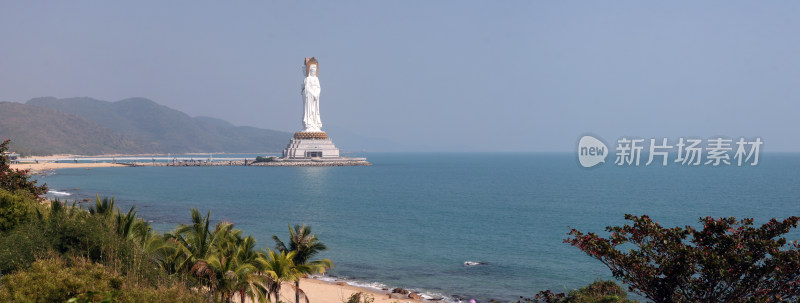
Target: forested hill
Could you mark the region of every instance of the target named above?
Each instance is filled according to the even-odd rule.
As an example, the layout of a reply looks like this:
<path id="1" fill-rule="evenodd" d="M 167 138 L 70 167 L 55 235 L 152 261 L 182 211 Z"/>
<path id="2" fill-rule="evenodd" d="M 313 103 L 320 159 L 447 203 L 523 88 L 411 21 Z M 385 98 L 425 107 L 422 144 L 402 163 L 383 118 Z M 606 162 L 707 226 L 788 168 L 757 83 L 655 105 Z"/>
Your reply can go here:
<path id="1" fill-rule="evenodd" d="M 44 97 L 33 99 L 24 104 L 5 102 L 0 105 L 0 138 L 12 139 L 12 150 L 27 154 L 41 155 L 67 153 L 90 155 L 112 153 L 177 153 L 200 152 L 238 152 L 255 153 L 278 152 L 284 147 L 291 135 L 285 132 L 233 125 L 225 121 L 207 117 L 194 117 L 144 98 L 133 98 L 112 102 L 83 97 L 62 99 Z"/>
<path id="2" fill-rule="evenodd" d="M 0 140 L 12 139 L 11 150 L 25 155 L 47 155 L 55 153 L 76 154 L 142 153 L 148 150 L 149 146 L 143 141 L 127 137 L 108 128 L 78 116 L 52 109 L 12 102 L 0 102 Z"/>

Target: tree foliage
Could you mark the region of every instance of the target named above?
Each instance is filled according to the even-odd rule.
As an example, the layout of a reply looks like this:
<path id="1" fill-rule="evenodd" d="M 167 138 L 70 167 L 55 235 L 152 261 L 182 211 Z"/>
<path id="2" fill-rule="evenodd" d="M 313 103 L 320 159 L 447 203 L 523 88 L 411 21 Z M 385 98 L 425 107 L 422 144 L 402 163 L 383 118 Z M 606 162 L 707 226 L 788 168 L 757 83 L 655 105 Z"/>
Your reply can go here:
<path id="1" fill-rule="evenodd" d="M 80 257 L 64 258 L 53 254 L 49 254 L 39 259 L 32 264 L 30 269 L 3 276 L 3 282 L 0 288 L 0 298 L 15 302 L 63 302 L 71 298 L 71 302 L 98 302 L 104 299 L 115 302 L 208 302 L 203 297 L 178 284 L 163 285 L 159 287 L 146 287 L 127 281 L 126 277 L 106 266 Z"/>
<path id="2" fill-rule="evenodd" d="M 18 190 L 12 193 L 4 189 L 0 189 L 0 234 L 7 232 L 16 226 L 29 221 L 34 220 L 39 209 L 38 201 L 27 192 L 23 190 Z"/>
<path id="3" fill-rule="evenodd" d="M 692 226 L 665 228 L 645 215 L 640 217 L 626 214 L 625 219 L 632 221 L 632 225 L 606 227 L 611 234 L 607 239 L 592 233 L 585 233 L 572 229 L 566 242 L 578 248 L 609 267 L 614 277 L 629 285 L 629 289 L 655 302 L 797 302 L 800 297 L 800 248 L 797 241 L 789 242 L 781 236 L 798 226 L 798 217 L 790 217 L 783 220 L 773 219 L 759 227 L 753 226 L 753 219 L 720 218 L 716 219 L 709 217 L 699 218 L 703 228 L 698 230 Z"/>
<path id="4" fill-rule="evenodd" d="M 327 270 L 334 267 L 333 263 L 330 259 L 313 260 L 309 260 L 322 251 L 327 250 L 327 246 L 319 240 L 318 236 L 312 233 L 311 226 L 303 224 L 301 225 L 295 225 L 293 229 L 289 224 L 289 243 L 288 247 L 277 235 L 272 235 L 275 245 L 275 250 L 286 253 L 293 252 L 292 261 L 296 267 L 296 269 L 300 274 L 305 275 L 323 273 Z M 295 303 L 300 303 L 300 291 L 295 291 Z M 295 288 L 299 290 L 299 278 L 295 282 Z"/>
<path id="5" fill-rule="evenodd" d="M 158 256 L 156 262 L 163 269 L 173 275 L 184 275 L 192 279 L 218 301 L 230 302 L 238 293 L 240 302 L 248 298 L 261 300 L 268 296 L 267 280 L 257 266 L 256 258 L 264 253 L 255 249 L 255 238 L 248 236 L 242 236 L 242 231 L 234 228 L 233 224 L 229 222 L 219 222 L 211 230 L 210 212 L 203 217 L 197 209 L 191 209 L 191 216 L 192 220 L 190 224 L 181 225 L 171 232 L 163 235 L 160 246 L 153 245 Z"/>
<path id="6" fill-rule="evenodd" d="M 30 180 L 29 170 L 24 170 L 12 169 L 10 166 L 10 162 L 6 154 L 10 140 L 6 140 L 2 143 L 0 143 L 0 188 L 13 192 L 20 190 L 26 191 L 35 196 L 41 195 L 47 192 L 47 185 L 36 186 L 37 180 Z"/>
<path id="7" fill-rule="evenodd" d="M 157 262 L 161 268 L 174 275 L 186 274 L 218 301 L 230 302 L 235 298 L 244 302 L 247 298 L 265 301 L 271 296 L 279 301 L 282 282 L 294 282 L 293 288 L 298 297 L 306 297 L 298 284 L 299 279 L 308 273 L 323 272 L 334 265 L 328 259 L 311 261 L 307 261 L 309 257 L 315 255 L 320 248 L 325 246 L 309 231 L 300 233 L 301 237 L 293 240 L 303 239 L 299 243 L 309 243 L 313 249 L 299 249 L 305 252 L 305 263 L 299 264 L 294 261 L 297 257 L 297 251 L 280 250 L 276 251 L 265 251 L 256 249 L 255 238 L 243 235 L 241 230 L 235 229 L 231 222 L 220 222 L 211 227 L 210 212 L 203 216 L 197 209 L 191 209 L 191 224 L 182 225 L 163 236 L 163 244 L 155 250 L 158 254 Z"/>
<path id="8" fill-rule="evenodd" d="M 374 301 L 374 296 L 370 294 L 362 292 L 355 292 L 350 295 L 350 296 L 345 303 L 373 303 Z"/>
<path id="9" fill-rule="evenodd" d="M 209 211 L 204 217 L 196 208 L 191 210 L 191 223 L 178 226 L 175 230 L 163 234 L 153 231 L 150 224 L 137 216 L 133 206 L 126 213 L 116 207 L 114 199 L 97 197 L 94 204 L 86 209 L 52 200 L 48 208 L 36 208 L 33 213 L 6 209 L 0 209 L 0 227 L 6 228 L 4 217 L 17 218 L 6 233 L 0 234 L 0 271 L 4 274 L 0 289 L 0 297 L 14 298 L 18 301 L 56 301 L 91 302 L 99 300 L 108 300 L 124 302 L 200 302 L 212 300 L 222 302 L 268 301 L 271 295 L 278 301 L 282 282 L 295 282 L 287 285 L 305 298 L 297 283 L 307 273 L 322 272 L 333 264 L 327 259 L 295 264 L 297 251 L 266 252 L 256 248 L 256 239 L 245 235 L 230 222 L 219 222 L 212 227 Z M 293 240 L 311 244 L 312 250 L 298 249 L 312 257 L 320 247 L 325 248 L 309 230 Z M 0 188 L 0 203 L 5 206 L 23 203 L 17 197 Z M 9 194 L 14 199 L 3 200 L 4 194 Z M 118 278 L 122 283 L 107 284 Z M 53 273 L 53 279 L 47 280 L 48 273 Z"/>
<path id="10" fill-rule="evenodd" d="M 552 303 L 632 303 L 636 301 L 627 300 L 627 293 L 623 288 L 613 281 L 598 280 L 589 285 L 573 290 L 566 294 L 562 293 L 554 293 L 548 290 L 540 292 L 535 296 L 534 300 L 528 299 L 520 300 L 529 303 L 535 302 Z"/>
<path id="11" fill-rule="evenodd" d="M 272 156 L 269 157 L 257 156 L 254 161 L 254 162 L 258 163 L 263 162 L 271 162 L 275 161 L 276 157 Z"/>
<path id="12" fill-rule="evenodd" d="M 98 263 L 89 262 L 84 259 L 76 258 L 68 267 L 65 260 L 55 254 L 33 262 L 30 270 L 16 273 L 3 278 L 3 286 L 0 290 L 0 297 L 9 298 L 15 301 L 62 302 L 72 297 L 85 296 L 87 292 L 93 289 L 106 291 L 119 291 L 122 281 L 118 276 L 111 273 Z M 35 285 L 37 287 L 29 287 Z"/>

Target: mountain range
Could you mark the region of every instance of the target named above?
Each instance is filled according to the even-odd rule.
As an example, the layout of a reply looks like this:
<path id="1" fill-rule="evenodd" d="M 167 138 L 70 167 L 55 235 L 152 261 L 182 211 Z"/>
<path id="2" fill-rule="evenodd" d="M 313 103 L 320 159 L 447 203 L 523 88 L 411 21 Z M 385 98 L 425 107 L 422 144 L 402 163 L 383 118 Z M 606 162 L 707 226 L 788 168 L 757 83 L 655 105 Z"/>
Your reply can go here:
<path id="1" fill-rule="evenodd" d="M 291 133 L 245 126 L 235 126 L 226 121 L 210 117 L 192 117 L 180 111 L 164 106 L 145 98 L 132 98 L 111 102 L 85 97 L 60 99 L 52 97 L 30 99 L 27 103 L 0 102 L 0 139 L 12 139 L 11 149 L 24 155 L 74 154 L 88 155 L 111 154 L 228 152 L 233 153 L 278 153 L 287 143 Z"/>

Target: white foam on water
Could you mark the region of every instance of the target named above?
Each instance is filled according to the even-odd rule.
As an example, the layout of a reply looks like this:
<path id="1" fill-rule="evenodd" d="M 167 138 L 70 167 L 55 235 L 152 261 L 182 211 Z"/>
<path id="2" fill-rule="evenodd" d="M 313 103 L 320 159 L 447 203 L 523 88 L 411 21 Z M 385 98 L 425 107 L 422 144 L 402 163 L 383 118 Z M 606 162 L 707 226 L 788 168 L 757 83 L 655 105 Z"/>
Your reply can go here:
<path id="1" fill-rule="evenodd" d="M 53 195 L 60 196 L 71 196 L 71 193 L 64 192 L 52 190 L 49 190 L 48 193 L 52 193 Z"/>
<path id="2" fill-rule="evenodd" d="M 366 282 L 352 281 L 348 281 L 347 283 L 352 286 L 374 290 L 382 293 L 384 288 L 387 288 L 386 285 L 378 282 Z"/>
<path id="3" fill-rule="evenodd" d="M 341 278 L 328 276 L 314 275 L 313 278 L 322 281 L 330 283 L 344 282 L 351 286 L 361 288 L 380 293 L 385 293 L 390 292 L 384 289 L 392 290 L 395 287 L 390 287 L 385 284 L 378 282 L 365 282 Z M 426 300 L 437 298 L 441 298 L 442 300 L 437 302 L 453 303 L 457 302 L 452 297 L 436 293 L 429 293 L 416 291 L 413 289 L 407 289 L 419 294 Z"/>
<path id="4" fill-rule="evenodd" d="M 476 261 L 465 261 L 464 264 L 466 266 L 473 266 L 482 265 L 486 264 L 484 262 Z"/>
<path id="5" fill-rule="evenodd" d="M 312 278 L 322 281 L 332 283 L 339 281 L 340 279 L 328 276 L 312 275 Z"/>

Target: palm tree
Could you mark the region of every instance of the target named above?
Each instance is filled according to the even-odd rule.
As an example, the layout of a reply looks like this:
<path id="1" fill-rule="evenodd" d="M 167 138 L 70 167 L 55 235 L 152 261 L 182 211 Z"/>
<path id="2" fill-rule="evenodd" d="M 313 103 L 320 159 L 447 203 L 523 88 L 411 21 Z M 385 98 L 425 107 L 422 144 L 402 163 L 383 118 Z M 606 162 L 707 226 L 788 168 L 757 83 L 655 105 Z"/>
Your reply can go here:
<path id="1" fill-rule="evenodd" d="M 115 211 L 114 222 L 117 234 L 124 238 L 128 239 L 139 240 L 140 244 L 147 236 L 151 229 L 148 223 L 141 219 L 136 218 L 135 206 L 132 206 L 126 214 L 122 214 L 119 210 Z"/>
<path id="2" fill-rule="evenodd" d="M 263 301 L 267 300 L 269 280 L 259 270 L 262 263 L 258 262 L 259 257 L 263 257 L 265 253 L 255 250 L 255 238 L 248 236 L 243 238 L 241 230 L 235 229 L 233 224 L 228 222 L 221 222 L 216 224 L 213 231 L 209 229 L 210 223 L 210 211 L 204 218 L 196 209 L 192 209 L 192 224 L 182 225 L 171 233 L 165 235 L 163 241 L 153 240 L 147 243 L 152 246 L 160 265 L 172 273 L 181 272 L 187 272 L 194 277 L 212 293 L 216 300 L 230 302 L 233 297 L 238 294 L 244 303 L 245 297 Z"/>
<path id="3" fill-rule="evenodd" d="M 99 215 L 107 218 L 111 217 L 114 213 L 115 209 L 114 207 L 115 201 L 113 197 L 111 198 L 105 197 L 101 200 L 97 194 L 96 196 L 95 207 L 89 207 L 89 213 L 93 215 Z"/>
<path id="4" fill-rule="evenodd" d="M 209 230 L 210 220 L 210 210 L 205 217 L 202 217 L 197 209 L 191 209 L 192 223 L 188 225 L 181 225 L 168 236 L 172 241 L 176 243 L 181 253 L 185 258 L 178 268 L 190 268 L 192 264 L 198 260 L 207 258 L 217 244 L 225 239 L 233 228 L 233 224 L 226 222 L 221 222 L 216 225 L 214 231 Z"/>
<path id="5" fill-rule="evenodd" d="M 268 279 L 260 273 L 257 259 L 264 256 L 264 252 L 255 250 L 256 241 L 251 235 L 244 238 L 236 237 L 236 244 L 234 248 L 234 253 L 232 258 L 235 263 L 229 275 L 232 281 L 232 290 L 240 295 L 241 302 L 244 302 L 246 296 L 261 301 L 267 301 L 268 290 L 266 286 L 268 285 Z"/>
<path id="6" fill-rule="evenodd" d="M 264 254 L 254 250 L 256 239 L 250 236 L 242 238 L 242 230 L 231 230 L 223 241 L 219 242 L 207 259 L 199 260 L 192 268 L 192 272 L 206 272 L 214 277 L 216 283 L 214 287 L 220 295 L 220 299 L 230 302 L 234 295 L 239 294 L 242 302 L 248 297 L 265 301 L 268 290 L 266 286 L 268 282 L 265 276 L 259 273 L 257 258 Z"/>
<path id="7" fill-rule="evenodd" d="M 227 283 L 220 269 L 227 268 L 228 257 L 224 252 L 220 255 L 223 246 L 233 237 L 232 233 L 242 233 L 233 229 L 233 224 L 228 222 L 221 222 L 215 225 L 214 231 L 209 230 L 210 220 L 210 212 L 203 218 L 197 209 L 191 209 L 192 223 L 187 225 L 182 225 L 172 232 L 165 235 L 165 246 L 158 249 L 161 266 L 171 273 L 186 272 L 197 278 L 199 283 L 207 287 L 209 291 L 216 296 L 221 291 L 226 291 L 220 287 Z"/>
<path id="8" fill-rule="evenodd" d="M 235 245 L 232 246 L 232 253 L 230 257 L 231 263 L 225 275 L 231 290 L 229 298 L 238 293 L 240 297 L 240 302 L 245 302 L 245 297 L 249 297 L 254 299 L 254 301 L 267 301 L 268 291 L 269 279 L 260 273 L 258 258 L 264 256 L 263 252 L 254 250 L 256 241 L 251 235 L 243 238 L 237 235 L 234 239 Z"/>
<path id="9" fill-rule="evenodd" d="M 177 264 L 179 264 L 178 259 L 180 252 L 177 243 L 169 233 L 161 234 L 151 230 L 147 234 L 142 240 L 142 247 L 149 257 L 149 259 L 160 267 L 169 275 L 174 274 L 178 272 Z"/>
<path id="10" fill-rule="evenodd" d="M 297 281 L 304 275 L 292 261 L 296 253 L 292 252 L 281 251 L 279 255 L 276 251 L 269 249 L 267 255 L 257 258 L 258 262 L 263 272 L 272 281 L 269 285 L 269 289 L 274 295 L 275 299 L 275 303 L 279 303 L 279 295 L 282 283 L 293 281 Z M 302 294 L 305 299 L 306 303 L 308 303 L 308 299 L 300 288 L 295 286 L 294 289 L 298 297 Z"/>
<path id="11" fill-rule="evenodd" d="M 288 226 L 290 232 L 289 245 L 288 247 L 278 236 L 274 235 L 272 237 L 276 244 L 275 249 L 282 252 L 294 252 L 293 263 L 297 266 L 297 270 L 304 276 L 310 274 L 319 273 L 323 273 L 328 269 L 334 267 L 333 261 L 327 259 L 308 261 L 313 257 L 322 251 L 327 250 L 327 246 L 319 240 L 317 236 L 312 234 L 311 227 L 304 224 L 302 225 Z M 299 278 L 295 282 L 295 288 L 299 289 Z M 299 303 L 299 293 L 296 292 L 296 303 Z"/>

